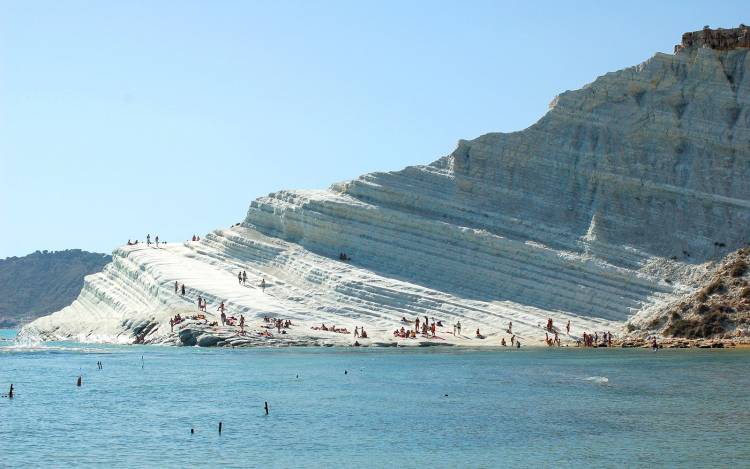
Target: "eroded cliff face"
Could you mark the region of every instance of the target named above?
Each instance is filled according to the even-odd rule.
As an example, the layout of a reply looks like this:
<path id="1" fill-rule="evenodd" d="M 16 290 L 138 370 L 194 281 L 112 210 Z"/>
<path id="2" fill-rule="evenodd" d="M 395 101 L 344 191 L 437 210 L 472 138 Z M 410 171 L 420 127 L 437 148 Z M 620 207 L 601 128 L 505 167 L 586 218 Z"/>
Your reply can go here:
<path id="1" fill-rule="evenodd" d="M 114 265 L 128 266 L 127 270 L 105 269 L 104 279 L 90 279 L 81 297 L 97 302 L 31 325 L 29 331 L 63 330 L 69 336 L 77 329 L 69 326 L 96 309 L 98 319 L 156 315 L 155 311 L 171 311 L 200 294 L 205 298 L 226 299 L 236 310 L 259 316 L 267 311 L 288 312 L 301 321 L 331 320 L 351 327 L 364 322 L 386 336 L 402 316 L 430 315 L 449 323 L 461 320 L 500 336 L 511 319 L 516 333 L 529 344 L 544 339 L 539 326 L 552 316 L 558 324 L 572 319 L 571 341 L 584 331 L 622 326 L 627 319 L 637 323 L 656 309 L 695 288 L 715 261 L 750 240 L 750 73 L 746 47 L 719 48 L 686 46 L 676 55 L 658 54 L 643 64 L 602 76 L 582 89 L 560 94 L 540 121 L 521 132 L 489 134 L 459 143 L 456 151 L 430 165 L 409 167 L 401 171 L 370 174 L 320 190 L 280 191 L 252 202 L 242 226 L 214 232 L 203 241 L 163 251 L 158 260 L 133 248 L 116 251 Z M 214 291 L 220 284 L 197 279 L 184 300 L 163 293 L 181 274 L 163 265 L 181 266 L 180 257 L 205 267 L 202 279 L 244 268 L 255 283 L 264 278 L 276 287 L 267 291 L 274 303 L 257 307 L 257 296 L 232 298 L 233 291 Z M 118 324 L 110 329 L 126 336 L 129 330 Z M 340 252 L 348 254 L 349 262 L 338 261 Z M 130 295 L 148 306 L 129 302 Z"/>
<path id="2" fill-rule="evenodd" d="M 686 262 L 704 262 L 748 242 L 750 158 L 748 154 L 750 140 L 748 106 L 750 82 L 747 78 L 747 49 L 722 52 L 709 49 L 696 49 L 674 56 L 659 54 L 640 66 L 605 75 L 583 89 L 559 95 L 549 113 L 530 129 L 514 134 L 490 134 L 462 144 L 452 156 L 457 186 L 463 192 L 486 195 L 481 203 L 499 213 L 556 227 L 568 232 L 569 240 L 582 240 L 585 246 L 607 257 L 607 250 L 629 246 L 649 256 L 675 257 Z"/>
<path id="3" fill-rule="evenodd" d="M 650 302 L 653 295 L 673 290 L 674 283 L 689 282 L 691 267 L 717 258 L 750 240 L 750 141 L 748 105 L 750 86 L 746 49 L 720 51 L 699 47 L 676 55 L 658 54 L 641 65 L 605 75 L 581 90 L 566 92 L 554 99 L 550 112 L 527 130 L 508 134 L 488 134 L 471 141 L 461 141 L 453 153 L 431 165 L 389 173 L 370 174 L 334 187 L 324 194 L 284 191 L 253 202 L 244 225 L 293 241 L 330 256 L 343 250 L 368 267 L 485 300 L 506 299 L 526 304 L 623 320 Z M 671 286 L 654 266 L 654 262 L 682 264 L 684 269 L 669 267 Z"/>

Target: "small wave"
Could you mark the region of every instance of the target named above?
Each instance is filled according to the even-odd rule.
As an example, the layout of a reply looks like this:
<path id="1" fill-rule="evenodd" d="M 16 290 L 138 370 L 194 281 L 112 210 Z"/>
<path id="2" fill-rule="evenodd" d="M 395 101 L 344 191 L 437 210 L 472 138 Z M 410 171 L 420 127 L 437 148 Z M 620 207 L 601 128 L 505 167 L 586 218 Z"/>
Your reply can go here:
<path id="1" fill-rule="evenodd" d="M 26 340 L 22 340 L 8 345 L 0 346 L 0 353 L 87 353 L 109 353 L 109 351 L 101 348 L 87 347 L 72 345 L 52 344 L 41 342 L 37 342 Z"/>
<path id="2" fill-rule="evenodd" d="M 592 383 L 601 384 L 606 384 L 610 381 L 607 377 L 601 376 L 591 376 L 593 377 L 589 377 L 582 379 L 585 381 L 594 382 Z"/>

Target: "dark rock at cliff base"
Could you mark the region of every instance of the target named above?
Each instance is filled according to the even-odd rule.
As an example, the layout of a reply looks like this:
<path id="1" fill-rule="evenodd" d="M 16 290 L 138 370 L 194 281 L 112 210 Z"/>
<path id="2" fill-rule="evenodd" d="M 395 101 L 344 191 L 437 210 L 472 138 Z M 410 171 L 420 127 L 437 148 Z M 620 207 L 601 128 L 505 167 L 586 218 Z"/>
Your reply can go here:
<path id="1" fill-rule="evenodd" d="M 193 331 L 188 328 L 184 328 L 179 331 L 179 338 L 182 345 L 187 346 L 195 346 L 197 343 L 197 339 Z"/>
<path id="2" fill-rule="evenodd" d="M 210 347 L 215 346 L 222 340 L 220 337 L 206 334 L 202 334 L 196 343 L 201 347 Z"/>

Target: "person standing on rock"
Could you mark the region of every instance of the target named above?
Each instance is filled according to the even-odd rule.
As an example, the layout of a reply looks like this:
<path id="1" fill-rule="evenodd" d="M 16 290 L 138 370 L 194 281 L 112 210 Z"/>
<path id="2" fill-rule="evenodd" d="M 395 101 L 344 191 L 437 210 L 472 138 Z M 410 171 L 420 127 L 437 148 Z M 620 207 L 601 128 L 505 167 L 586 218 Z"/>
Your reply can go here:
<path id="1" fill-rule="evenodd" d="M 175 294 L 179 293 L 178 292 L 178 282 L 176 281 L 175 280 L 174 289 Z"/>
<path id="2" fill-rule="evenodd" d="M 570 332 L 570 320 L 568 320 L 566 326 L 566 332 L 569 336 Z"/>
<path id="3" fill-rule="evenodd" d="M 155 238 L 155 244 L 158 249 L 159 246 L 159 238 L 158 234 Z"/>
<path id="4" fill-rule="evenodd" d="M 461 334 L 461 324 L 459 320 L 456 325 L 457 330 L 459 337 Z"/>
<path id="5" fill-rule="evenodd" d="M 242 273 L 241 270 L 238 274 L 238 284 L 242 285 Z"/>
<path id="6" fill-rule="evenodd" d="M 355 326 L 354 335 L 355 338 L 359 337 L 359 330 L 358 326 Z"/>
<path id="7" fill-rule="evenodd" d="M 185 296 L 185 286 L 183 283 L 181 286 L 181 295 Z"/>
<path id="8" fill-rule="evenodd" d="M 509 321 L 508 328 L 508 333 L 511 333 L 512 335 L 512 321 Z"/>
<path id="9" fill-rule="evenodd" d="M 147 246 L 150 246 L 151 243 L 150 238 L 150 234 L 147 234 L 147 239 L 146 237 L 147 242 Z"/>
<path id="10" fill-rule="evenodd" d="M 223 301 L 222 301 L 217 309 L 217 310 L 221 312 L 221 316 L 220 314 L 222 326 L 225 325 L 226 321 L 225 306 Z"/>
<path id="11" fill-rule="evenodd" d="M 246 283 L 247 278 L 247 274 L 246 271 L 243 270 L 242 273 L 242 282 L 244 286 Z"/>
<path id="12" fill-rule="evenodd" d="M 244 333 L 244 329 L 245 321 L 244 315 L 241 314 L 240 317 L 239 325 L 240 327 L 241 333 Z"/>
<path id="13" fill-rule="evenodd" d="M 261 285 L 262 291 L 264 291 L 266 286 L 266 283 L 264 278 L 262 278 Z"/>

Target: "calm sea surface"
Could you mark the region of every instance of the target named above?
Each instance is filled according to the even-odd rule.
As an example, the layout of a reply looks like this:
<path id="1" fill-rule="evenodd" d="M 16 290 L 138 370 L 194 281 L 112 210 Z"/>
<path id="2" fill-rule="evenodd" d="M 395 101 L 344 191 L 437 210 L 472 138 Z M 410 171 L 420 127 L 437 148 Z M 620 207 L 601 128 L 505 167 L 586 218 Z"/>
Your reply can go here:
<path id="1" fill-rule="evenodd" d="M 0 466 L 5 467 L 397 467 L 503 467 L 515 466 L 612 467 L 750 467 L 750 351 L 679 351 L 540 349 L 503 350 L 298 348 L 233 350 L 131 346 L 96 346 L 67 343 L 36 345 L 12 343 L 13 331 L 0 331 L 0 392 L 6 393 L 11 381 L 15 387 L 15 399 L 0 399 Z M 263 401 L 269 401 L 270 415 L 264 415 Z M 79 372 L 83 377 L 83 387 L 75 387 Z"/>

